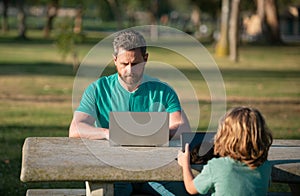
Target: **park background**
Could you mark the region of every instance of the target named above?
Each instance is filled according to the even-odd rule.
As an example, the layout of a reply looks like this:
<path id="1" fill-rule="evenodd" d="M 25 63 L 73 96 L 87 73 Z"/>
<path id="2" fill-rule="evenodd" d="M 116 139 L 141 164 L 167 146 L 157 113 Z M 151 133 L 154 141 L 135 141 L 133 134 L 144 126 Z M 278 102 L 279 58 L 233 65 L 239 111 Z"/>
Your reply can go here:
<path id="1" fill-rule="evenodd" d="M 72 187 L 84 187 L 84 183 L 77 182 L 71 183 L 22 183 L 19 179 L 21 164 L 23 142 L 26 137 L 45 136 L 68 136 L 68 127 L 72 117 L 72 90 L 77 68 L 92 47 L 104 38 L 121 29 L 139 25 L 157 24 L 172 27 L 187 33 L 199 40 L 215 60 L 222 74 L 226 90 L 227 102 L 227 109 L 239 105 L 245 105 L 255 107 L 262 111 L 276 139 L 300 139 L 299 121 L 300 117 L 300 51 L 300 31 L 299 8 L 300 2 L 296 0 L 273 0 L 241 1 L 239 7 L 236 50 L 237 48 L 237 58 L 233 58 L 229 40 L 229 23 L 226 31 L 222 30 L 221 8 L 225 5 L 234 8 L 233 1 L 225 0 L 202 1 L 190 0 L 181 1 L 177 0 L 158 1 L 116 0 L 86 1 L 72 0 L 2 0 L 0 9 L 1 17 L 0 50 L 0 158 L 0 195 L 25 195 L 27 188 Z M 199 92 L 197 93 L 201 114 L 198 130 L 206 130 L 210 119 L 210 95 L 204 80 L 192 70 L 188 62 L 179 56 L 156 48 L 150 48 L 150 55 L 163 59 L 168 56 L 172 64 L 184 73 Z M 273 4 L 275 8 L 277 26 L 267 21 L 267 11 Z M 269 191 L 282 191 L 290 192 L 288 186 L 274 182 Z M 263 8 L 263 13 L 258 9 L 260 2 L 268 2 Z M 112 73 L 115 69 L 111 65 L 106 74 Z M 227 15 L 227 21 L 231 20 L 231 15 Z M 4 5 L 8 5 L 7 13 Z"/>

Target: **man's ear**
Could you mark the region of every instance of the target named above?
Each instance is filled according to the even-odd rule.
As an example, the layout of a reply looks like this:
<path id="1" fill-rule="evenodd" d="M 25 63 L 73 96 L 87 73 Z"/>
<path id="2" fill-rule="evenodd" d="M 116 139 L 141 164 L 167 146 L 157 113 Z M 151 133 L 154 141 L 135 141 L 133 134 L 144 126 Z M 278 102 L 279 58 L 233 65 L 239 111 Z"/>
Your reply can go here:
<path id="1" fill-rule="evenodd" d="M 113 54 L 112 54 L 114 62 L 115 66 L 116 65 L 117 57 L 118 56 L 116 56 Z"/>
<path id="2" fill-rule="evenodd" d="M 149 54 L 147 52 L 144 56 L 144 61 L 147 62 Z"/>

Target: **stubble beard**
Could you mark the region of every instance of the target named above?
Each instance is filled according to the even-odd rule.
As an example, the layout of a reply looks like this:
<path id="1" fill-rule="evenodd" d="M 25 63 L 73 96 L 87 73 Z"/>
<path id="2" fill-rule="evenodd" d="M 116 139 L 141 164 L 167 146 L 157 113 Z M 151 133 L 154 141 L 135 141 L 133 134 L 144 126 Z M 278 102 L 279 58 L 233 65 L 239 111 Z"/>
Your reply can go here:
<path id="1" fill-rule="evenodd" d="M 131 74 L 123 76 L 122 77 L 119 73 L 119 75 L 121 79 L 127 86 L 131 88 L 136 87 L 139 85 L 141 80 L 142 76 L 134 75 L 136 74 Z"/>

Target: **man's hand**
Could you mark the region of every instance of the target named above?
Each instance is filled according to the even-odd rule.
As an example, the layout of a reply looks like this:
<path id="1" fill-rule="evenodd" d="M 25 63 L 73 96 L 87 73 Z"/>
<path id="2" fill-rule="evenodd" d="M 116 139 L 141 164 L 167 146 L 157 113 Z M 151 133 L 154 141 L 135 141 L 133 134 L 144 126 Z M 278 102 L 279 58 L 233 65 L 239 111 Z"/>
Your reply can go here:
<path id="1" fill-rule="evenodd" d="M 109 129 L 107 129 L 101 128 L 103 129 L 103 133 L 105 137 L 105 139 L 109 140 Z"/>

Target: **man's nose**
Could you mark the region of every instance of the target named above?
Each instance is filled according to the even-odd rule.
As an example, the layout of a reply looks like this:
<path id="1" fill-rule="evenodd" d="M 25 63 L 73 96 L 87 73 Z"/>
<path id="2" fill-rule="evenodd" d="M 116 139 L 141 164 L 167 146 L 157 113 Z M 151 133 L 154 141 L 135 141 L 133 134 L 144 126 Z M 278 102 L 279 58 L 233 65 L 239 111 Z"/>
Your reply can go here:
<path id="1" fill-rule="evenodd" d="M 133 68 L 131 64 L 128 64 L 126 67 L 126 69 L 127 73 L 131 73 L 132 72 L 132 68 Z"/>

